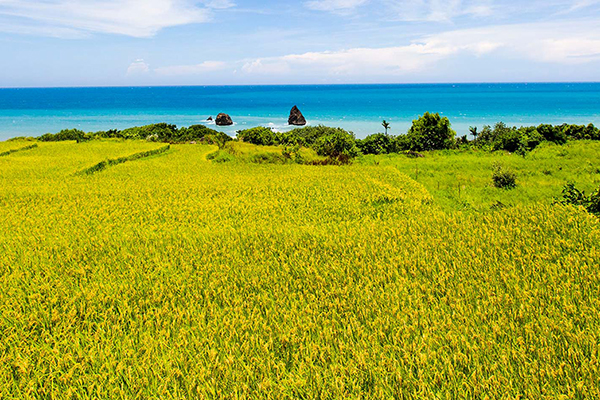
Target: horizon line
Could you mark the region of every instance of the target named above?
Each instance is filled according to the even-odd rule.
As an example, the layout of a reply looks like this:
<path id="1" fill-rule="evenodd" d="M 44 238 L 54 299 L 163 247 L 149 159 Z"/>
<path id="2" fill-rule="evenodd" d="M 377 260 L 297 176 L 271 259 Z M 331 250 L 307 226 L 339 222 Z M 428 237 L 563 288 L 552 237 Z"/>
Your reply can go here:
<path id="1" fill-rule="evenodd" d="M 186 88 L 209 87 L 274 87 L 295 86 L 300 87 L 305 86 L 399 86 L 422 85 L 491 85 L 516 84 L 600 84 L 600 81 L 486 81 L 480 82 L 424 82 L 402 83 L 305 83 L 283 84 L 211 84 L 167 85 L 104 85 L 96 86 L 92 85 L 70 86 L 0 86 L 0 90 L 37 89 L 99 89 L 104 88 L 108 89 L 113 88 Z"/>

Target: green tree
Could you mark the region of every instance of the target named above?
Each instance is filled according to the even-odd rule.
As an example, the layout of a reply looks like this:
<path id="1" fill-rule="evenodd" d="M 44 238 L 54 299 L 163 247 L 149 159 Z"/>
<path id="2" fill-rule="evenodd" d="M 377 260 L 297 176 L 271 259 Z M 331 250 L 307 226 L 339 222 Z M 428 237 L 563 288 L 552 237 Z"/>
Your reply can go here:
<path id="1" fill-rule="evenodd" d="M 385 133 L 387 136 L 388 130 L 390 128 L 390 124 L 385 120 L 383 120 L 382 125 L 383 126 L 385 130 Z"/>
<path id="2" fill-rule="evenodd" d="M 313 148 L 319 156 L 327 156 L 327 157 L 341 163 L 348 163 L 353 158 L 357 156 L 360 152 L 356 144 L 356 140 L 354 135 L 341 129 L 339 129 L 328 135 L 324 136 L 318 138 L 313 146 Z"/>
<path id="3" fill-rule="evenodd" d="M 469 126 L 469 130 L 471 134 L 474 138 L 476 140 L 479 134 L 478 129 L 479 128 L 475 127 L 471 126 L 470 128 Z"/>
<path id="4" fill-rule="evenodd" d="M 426 112 L 425 114 L 414 121 L 407 135 L 407 140 L 412 151 L 422 151 L 446 149 L 452 148 L 455 142 L 456 133 L 451 128 L 450 120 L 446 117 L 442 117 L 437 113 L 432 113 Z"/>

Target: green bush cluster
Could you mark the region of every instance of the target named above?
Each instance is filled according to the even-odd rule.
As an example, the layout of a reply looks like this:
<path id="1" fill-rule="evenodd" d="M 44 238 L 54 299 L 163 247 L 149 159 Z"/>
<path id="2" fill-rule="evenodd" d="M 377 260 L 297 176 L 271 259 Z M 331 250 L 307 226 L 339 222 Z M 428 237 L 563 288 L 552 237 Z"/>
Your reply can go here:
<path id="1" fill-rule="evenodd" d="M 447 117 L 442 117 L 437 113 L 431 113 L 427 112 L 414 121 L 410 129 L 406 135 L 395 136 L 382 133 L 378 133 L 368 136 L 357 143 L 359 148 L 363 154 L 384 154 L 395 153 L 449 149 L 456 146 L 456 132 L 452 130 L 450 122 Z"/>
<path id="2" fill-rule="evenodd" d="M 175 124 L 158 123 L 144 126 L 128 128 L 123 130 L 113 130 L 93 132 L 87 132 L 77 129 L 66 129 L 54 134 L 48 133 L 39 137 L 38 140 L 48 142 L 73 140 L 79 142 L 83 142 L 96 139 L 107 138 L 145 140 L 158 142 L 181 143 L 192 141 L 205 141 L 211 143 L 217 143 L 232 140 L 232 138 L 226 134 L 209 128 L 203 125 L 194 125 L 187 127 L 178 128 Z"/>
<path id="3" fill-rule="evenodd" d="M 287 132 L 276 132 L 269 128 L 263 127 L 259 127 L 238 131 L 237 136 L 238 140 L 257 145 L 261 145 L 268 146 L 272 145 L 299 146 L 310 147 L 314 149 L 318 155 L 327 157 L 340 163 L 346 163 L 361 153 L 357 145 L 357 141 L 353 133 L 345 131 L 341 128 L 333 128 L 319 125 L 312 127 L 297 128 Z"/>
<path id="4" fill-rule="evenodd" d="M 574 184 L 570 183 L 563 188 L 562 195 L 562 199 L 557 202 L 560 204 L 581 206 L 591 213 L 600 216 L 600 187 L 593 193 L 587 196 L 584 191 L 577 189 Z"/>
<path id="5" fill-rule="evenodd" d="M 493 168 L 493 172 L 492 179 L 495 187 L 503 189 L 512 189 L 516 187 L 516 173 L 500 164 L 496 164 Z"/>
<path id="6" fill-rule="evenodd" d="M 518 127 L 510 127 L 500 121 L 493 128 L 490 126 L 484 126 L 481 132 L 477 133 L 476 129 L 472 130 L 475 137 L 473 144 L 477 147 L 488 148 L 492 150 L 503 150 L 511 152 L 515 152 L 523 154 L 534 149 L 543 142 L 550 142 L 558 144 L 563 144 L 570 140 L 600 140 L 600 131 L 592 123 L 586 126 L 582 125 L 573 125 L 565 124 L 553 126 L 554 125 L 544 124 L 538 126 Z"/>
<path id="7" fill-rule="evenodd" d="M 586 126 L 565 124 L 555 126 L 546 124 L 526 127 L 511 127 L 501 122 L 492 126 L 484 126 L 480 132 L 474 126 L 470 130 L 474 140 L 468 140 L 466 136 L 457 138 L 448 118 L 436 113 L 426 112 L 414 121 L 407 134 L 395 136 L 384 133 L 376 133 L 368 136 L 364 139 L 356 139 L 353 133 L 340 128 L 334 128 L 321 125 L 297 128 L 287 132 L 277 132 L 267 127 L 256 127 L 238 131 L 237 139 L 244 142 L 266 146 L 279 145 L 308 147 L 336 162 L 345 162 L 360 154 L 385 154 L 406 152 L 412 154 L 420 151 L 441 150 L 457 148 L 477 148 L 495 151 L 505 151 L 525 154 L 544 142 L 563 144 L 570 140 L 600 140 L 600 131 L 592 123 Z M 216 144 L 221 148 L 232 138 L 226 134 L 209 128 L 203 125 L 195 125 L 179 128 L 175 125 L 162 123 L 148 125 L 120 130 L 112 130 L 87 133 L 78 129 L 66 129 L 54 134 L 48 133 L 39 137 L 40 141 L 56 141 L 73 140 L 80 142 L 101 138 L 135 139 L 159 142 L 178 143 L 194 141 Z"/>

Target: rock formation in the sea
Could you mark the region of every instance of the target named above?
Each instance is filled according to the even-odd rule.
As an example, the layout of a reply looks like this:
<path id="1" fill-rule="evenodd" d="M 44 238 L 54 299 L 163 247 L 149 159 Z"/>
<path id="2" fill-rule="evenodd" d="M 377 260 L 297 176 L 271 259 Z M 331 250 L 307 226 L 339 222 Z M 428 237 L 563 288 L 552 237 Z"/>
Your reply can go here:
<path id="1" fill-rule="evenodd" d="M 291 109 L 288 121 L 289 126 L 290 125 L 303 126 L 307 123 L 305 118 L 297 106 L 295 106 Z"/>
<path id="2" fill-rule="evenodd" d="M 207 121 L 213 121 L 212 115 L 211 117 L 210 115 L 207 119 Z"/>
<path id="3" fill-rule="evenodd" d="M 230 116 L 224 113 L 220 113 L 216 118 L 216 122 L 215 120 L 217 126 L 228 126 L 233 125 L 233 122 Z"/>

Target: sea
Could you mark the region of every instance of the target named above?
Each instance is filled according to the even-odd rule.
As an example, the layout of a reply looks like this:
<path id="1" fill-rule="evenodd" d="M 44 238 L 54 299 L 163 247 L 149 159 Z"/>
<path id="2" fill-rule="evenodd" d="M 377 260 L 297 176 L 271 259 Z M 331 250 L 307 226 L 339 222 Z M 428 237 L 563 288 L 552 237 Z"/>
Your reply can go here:
<path id="1" fill-rule="evenodd" d="M 383 130 L 382 121 L 386 120 L 391 126 L 389 133 L 396 134 L 406 133 L 414 119 L 426 112 L 436 112 L 448 118 L 459 136 L 468 134 L 470 126 L 492 125 L 501 121 L 512 126 L 571 123 L 600 125 L 600 83 L 523 83 L 483 84 L 407 84 L 351 85 L 230 86 L 132 87 L 40 88 L 0 88 L 0 141 L 19 136 L 35 136 L 68 128 L 76 128 L 86 131 L 117 129 L 162 122 L 183 126 L 205 124 L 234 136 L 236 131 L 256 126 L 266 126 L 282 132 L 291 128 L 286 124 L 290 110 L 295 104 L 299 107 L 310 125 L 323 125 L 339 127 L 354 132 L 358 139 Z M 207 119 L 222 112 L 229 114 L 235 123 L 230 127 L 217 127 Z"/>

